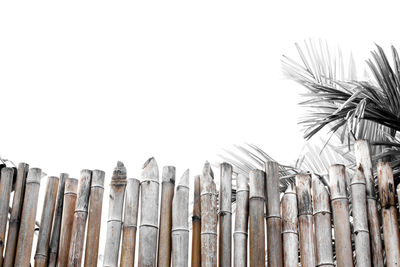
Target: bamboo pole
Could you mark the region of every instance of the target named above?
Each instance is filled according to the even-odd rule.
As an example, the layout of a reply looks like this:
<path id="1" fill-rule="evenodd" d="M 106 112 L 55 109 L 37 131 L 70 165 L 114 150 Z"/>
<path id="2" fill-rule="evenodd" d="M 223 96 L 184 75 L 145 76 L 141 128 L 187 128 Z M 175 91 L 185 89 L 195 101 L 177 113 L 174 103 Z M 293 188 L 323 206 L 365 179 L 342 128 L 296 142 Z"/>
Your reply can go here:
<path id="1" fill-rule="evenodd" d="M 3 253 L 5 241 L 7 223 L 8 217 L 10 197 L 13 181 L 14 169 L 6 167 L 1 169 L 0 186 L 0 267 L 4 266 L 3 265 Z"/>
<path id="2" fill-rule="evenodd" d="M 130 267 L 134 266 L 135 258 L 135 249 L 137 226 L 138 211 L 139 203 L 139 198 L 140 182 L 138 179 L 130 178 L 127 181 L 125 201 L 125 207 L 123 228 L 122 245 L 121 249 L 120 266 L 123 267 Z"/>
<path id="3" fill-rule="evenodd" d="M 350 184 L 352 200 L 353 227 L 354 231 L 354 237 L 357 266 L 367 267 L 371 266 L 371 258 L 370 251 L 371 253 L 369 231 L 368 225 L 367 210 L 366 186 L 365 177 L 361 165 L 358 165 L 355 174 L 352 179 Z"/>
<path id="4" fill-rule="evenodd" d="M 265 193 L 266 199 L 266 212 L 267 234 L 267 246 L 268 266 L 272 267 L 282 267 L 283 260 L 282 249 L 282 223 L 280 211 L 280 198 L 279 165 L 275 162 L 269 161 L 265 163 L 266 181 L 266 189 Z"/>
<path id="5" fill-rule="evenodd" d="M 26 267 L 30 266 L 30 262 L 32 246 L 34 232 L 35 226 L 35 221 L 37 208 L 38 196 L 42 171 L 38 168 L 30 168 L 27 176 L 23 207 L 22 211 L 20 228 L 19 229 L 18 239 L 14 267 Z"/>
<path id="6" fill-rule="evenodd" d="M 220 206 L 219 215 L 219 259 L 218 266 L 222 267 L 225 266 L 231 266 L 231 262 L 232 254 L 231 250 L 232 244 L 231 235 L 232 237 L 232 166 L 227 163 L 222 163 L 220 166 L 220 179 L 219 202 L 219 208 Z"/>
<path id="7" fill-rule="evenodd" d="M 283 267 L 298 267 L 298 215 L 297 204 L 296 189 L 293 183 L 290 183 L 287 188 L 281 200 L 282 220 L 283 262 Z"/>
<path id="8" fill-rule="evenodd" d="M 86 239 L 85 256 L 84 267 L 96 267 L 98 262 L 98 258 L 99 242 L 101 225 L 102 209 L 104 189 L 104 184 L 105 172 L 101 170 L 94 170 L 92 173 L 92 178 L 90 190 L 89 209 L 88 227 Z"/>
<path id="9" fill-rule="evenodd" d="M 235 230 L 233 235 L 234 241 L 234 267 L 247 267 L 247 251 L 248 229 L 249 200 L 249 191 L 248 178 L 240 174 L 236 178 L 236 202 L 235 225 Z"/>
<path id="10" fill-rule="evenodd" d="M 65 173 L 61 173 L 58 185 L 57 195 L 55 207 L 55 211 L 51 237 L 50 242 L 49 256 L 48 267 L 55 267 L 57 262 L 57 255 L 60 237 L 60 233 L 62 216 L 63 208 L 64 194 L 65 186 L 65 182 L 69 175 Z"/>
<path id="11" fill-rule="evenodd" d="M 357 140 L 354 144 L 356 163 L 358 165 L 360 164 L 363 169 L 366 182 L 367 208 L 368 218 L 368 222 L 370 234 L 371 245 L 372 255 L 371 254 L 372 262 L 373 267 L 384 267 L 383 255 L 383 251 L 381 237 L 379 218 L 375 188 L 375 185 L 372 166 L 371 153 L 369 144 L 367 140 Z"/>
<path id="12" fill-rule="evenodd" d="M 143 167 L 141 183 L 141 213 L 139 233 L 138 264 L 139 267 L 152 267 L 156 266 L 157 252 L 158 217 L 159 197 L 159 173 L 157 164 L 154 158 L 151 158 L 146 161 Z"/>
<path id="13" fill-rule="evenodd" d="M 384 241 L 386 256 L 386 266 L 389 267 L 400 266 L 400 241 L 398 221 L 398 217 L 396 208 L 395 203 L 395 192 L 393 174 L 392 168 L 390 163 L 384 162 L 379 162 L 377 167 L 378 175 L 378 179 L 379 193 L 381 206 L 383 226 Z"/>
<path id="14" fill-rule="evenodd" d="M 49 243 L 51 235 L 51 228 L 53 220 L 54 211 L 57 193 L 58 184 L 59 178 L 54 176 L 49 176 L 47 179 L 47 183 L 45 197 L 43 205 L 39 231 L 35 257 L 34 256 L 35 263 L 35 267 L 43 267 L 47 266 L 48 258 L 49 247 Z"/>
<path id="15" fill-rule="evenodd" d="M 7 241 L 4 259 L 3 266 L 8 267 L 13 267 L 14 265 L 15 254 L 21 217 L 22 211 L 22 207 L 24 199 L 25 189 L 26 180 L 29 169 L 29 165 L 25 163 L 20 163 L 18 166 L 17 177 L 16 181 L 12 207 L 9 223 L 9 228 L 7 237 Z"/>
<path id="16" fill-rule="evenodd" d="M 213 180 L 214 176 L 210 164 L 206 162 L 203 169 L 203 173 L 200 179 L 200 186 L 201 216 L 202 220 L 201 225 L 201 267 L 217 267 L 217 223 L 218 219 L 217 212 L 217 203 L 216 186 Z"/>
<path id="17" fill-rule="evenodd" d="M 74 222 L 73 220 L 71 239 L 69 250 L 68 261 L 68 267 L 77 266 L 81 266 L 82 259 L 83 253 L 84 240 L 86 227 L 86 223 L 88 214 L 88 208 L 90 192 L 91 181 L 92 175 L 92 171 L 85 169 L 81 171 L 81 172 L 75 210 L 74 213 Z"/>
<path id="18" fill-rule="evenodd" d="M 187 267 L 188 265 L 189 232 L 188 215 L 189 217 L 189 170 L 186 170 L 182 176 L 177 186 L 176 191 L 173 198 L 172 209 L 172 254 L 171 258 L 173 267 Z"/>
<path id="19" fill-rule="evenodd" d="M 201 216 L 200 193 L 200 175 L 196 175 L 194 181 L 194 193 L 193 204 L 192 227 L 192 243 L 191 264 L 192 267 L 201 267 Z"/>
<path id="20" fill-rule="evenodd" d="M 117 165 L 114 169 L 110 186 L 110 194 L 108 214 L 107 228 L 106 241 L 104 255 L 104 261 L 103 266 L 118 266 L 119 249 L 121 236 L 122 225 L 123 205 L 124 201 L 125 191 L 127 180 L 127 172 L 125 167 L 122 162 L 118 161 Z"/>
<path id="21" fill-rule="evenodd" d="M 315 231 L 316 261 L 317 266 L 334 266 L 332 246 L 332 235 L 331 216 L 330 199 L 329 194 L 324 185 L 320 180 L 320 179 L 313 175 L 312 178 L 312 191 L 313 211 L 314 227 Z"/>
<path id="22" fill-rule="evenodd" d="M 163 168 L 162 179 L 161 200 L 160 215 L 159 241 L 158 246 L 158 258 L 157 265 L 160 267 L 169 267 L 171 264 L 171 238 L 172 216 L 172 200 L 174 195 L 175 179 L 175 167 L 171 166 L 166 166 Z"/>
<path id="23" fill-rule="evenodd" d="M 354 266 L 353 261 L 353 257 L 351 239 L 351 235 L 349 217 L 349 203 L 346 189 L 345 166 L 337 164 L 331 166 L 329 170 L 330 185 L 331 191 L 331 199 L 333 214 L 334 224 L 335 246 L 337 266 L 340 267 L 347 267 Z"/>
<path id="24" fill-rule="evenodd" d="M 265 173 L 260 170 L 252 170 L 249 175 L 249 237 L 250 267 L 257 267 L 265 265 L 265 225 L 264 221 L 265 185 Z"/>
<path id="25" fill-rule="evenodd" d="M 299 231 L 301 262 L 301 267 L 316 267 L 315 243 L 315 239 L 313 226 L 312 211 L 313 213 L 312 205 L 310 183 L 310 176 L 305 174 L 297 174 L 296 177 L 296 189 L 298 208 L 298 215 Z"/>
<path id="26" fill-rule="evenodd" d="M 57 267 L 62 267 L 67 266 L 68 262 L 70 244 L 72 235 L 72 227 L 74 220 L 74 213 L 76 205 L 77 192 L 78 184 L 78 180 L 74 178 L 67 178 L 65 182 L 64 198 L 63 203 L 63 209 L 61 225 L 59 247 L 58 246 Z"/>

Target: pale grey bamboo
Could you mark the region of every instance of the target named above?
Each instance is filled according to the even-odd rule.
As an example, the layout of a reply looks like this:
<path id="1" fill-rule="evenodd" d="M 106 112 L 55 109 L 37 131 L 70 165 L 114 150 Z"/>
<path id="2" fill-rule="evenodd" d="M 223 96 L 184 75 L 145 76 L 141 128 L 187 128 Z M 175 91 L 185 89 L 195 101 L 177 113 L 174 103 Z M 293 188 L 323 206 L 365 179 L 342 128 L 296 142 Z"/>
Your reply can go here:
<path id="1" fill-rule="evenodd" d="M 298 267 L 298 249 L 299 251 L 298 242 L 298 215 L 297 204 L 296 189 L 293 183 L 290 183 L 287 188 L 281 201 L 282 219 L 282 228 L 283 250 L 283 267 Z"/>
<path id="2" fill-rule="evenodd" d="M 14 171 L 13 168 L 6 167 L 1 169 L 0 186 L 0 267 L 4 266 L 3 265 L 3 253 L 5 241 L 6 232 L 8 217 L 10 197 L 12 187 Z"/>
<path id="3" fill-rule="evenodd" d="M 219 267 L 227 266 L 231 266 L 231 262 L 232 254 L 231 250 L 232 244 L 231 237 L 232 239 L 232 166 L 227 163 L 222 163 L 220 166 L 220 179 L 219 202 L 219 208 L 220 206 L 219 215 Z"/>

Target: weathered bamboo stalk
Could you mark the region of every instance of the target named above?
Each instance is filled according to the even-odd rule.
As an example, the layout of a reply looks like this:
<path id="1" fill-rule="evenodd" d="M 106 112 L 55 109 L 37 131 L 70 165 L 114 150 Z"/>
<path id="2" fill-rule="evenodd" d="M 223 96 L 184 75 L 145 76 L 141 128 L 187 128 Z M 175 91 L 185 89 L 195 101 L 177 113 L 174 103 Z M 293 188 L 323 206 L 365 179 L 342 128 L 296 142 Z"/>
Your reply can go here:
<path id="1" fill-rule="evenodd" d="M 283 260 L 282 251 L 282 223 L 280 211 L 280 194 L 279 169 L 279 165 L 275 162 L 269 161 L 265 164 L 266 180 L 266 189 L 265 193 L 266 199 L 266 212 L 267 234 L 267 246 L 268 266 L 272 267 L 282 267 Z"/>
<path id="2" fill-rule="evenodd" d="M 201 207 L 201 219 L 202 217 L 201 226 L 201 267 L 217 267 L 217 223 L 218 219 L 217 212 L 217 203 L 216 186 L 213 180 L 214 176 L 210 165 L 207 161 L 203 169 L 203 173 L 200 179 L 200 185 L 201 191 L 200 195 Z"/>
<path id="3" fill-rule="evenodd" d="M 352 179 L 350 184 L 352 200 L 353 227 L 354 231 L 354 237 L 357 266 L 367 267 L 371 266 L 371 253 L 369 231 L 368 225 L 367 210 L 366 188 L 365 175 L 364 177 L 362 166 L 358 164 L 355 174 Z"/>
<path id="4" fill-rule="evenodd" d="M 75 210 L 74 213 L 74 222 L 73 220 L 71 239 L 69 250 L 68 261 L 68 267 L 81 266 L 83 251 L 84 241 L 88 211 L 88 206 L 89 202 L 92 171 L 85 169 L 81 171 L 81 178 L 80 178 Z"/>
<path id="5" fill-rule="evenodd" d="M 103 266 L 112 267 L 118 266 L 119 249 L 120 245 L 122 225 L 123 207 L 125 194 L 125 190 L 127 181 L 127 172 L 125 167 L 122 162 L 118 161 L 117 165 L 114 170 L 110 187 L 110 194 L 107 227 L 106 242 L 104 254 L 104 259 Z"/>
<path id="6" fill-rule="evenodd" d="M 58 185 L 57 195 L 55 207 L 55 211 L 51 237 L 50 242 L 49 256 L 48 267 L 55 267 L 57 262 L 57 257 L 58 247 L 60 238 L 61 220 L 62 220 L 63 204 L 64 198 L 65 182 L 69 175 L 65 173 L 61 173 Z"/>
<path id="7" fill-rule="evenodd" d="M 265 194 L 265 173 L 260 170 L 252 170 L 249 175 L 249 238 L 250 254 L 249 258 L 250 262 L 250 267 L 257 267 L 265 265 L 265 229 L 264 216 Z"/>
<path id="8" fill-rule="evenodd" d="M 353 266 L 353 257 L 351 239 L 351 235 L 349 217 L 349 203 L 346 186 L 345 167 L 342 165 L 337 164 L 331 166 L 329 170 L 330 185 L 331 191 L 331 199 L 333 214 L 334 224 L 335 246 L 337 266 L 340 267 L 349 267 Z"/>
<path id="9" fill-rule="evenodd" d="M 159 192 L 159 173 L 157 164 L 154 158 L 151 158 L 146 161 L 143 167 L 141 185 L 141 213 L 139 233 L 138 264 L 139 267 L 155 267 L 157 258 L 157 245 L 158 223 Z"/>
<path id="10" fill-rule="evenodd" d="M 35 257 L 34 256 L 35 263 L 35 267 L 43 267 L 47 266 L 48 259 L 49 245 L 51 234 L 51 228 L 53 220 L 54 211 L 57 193 L 58 184 L 59 178 L 54 176 L 49 176 L 47 179 L 47 183 L 45 197 L 43 205 L 39 231 Z"/>
<path id="11" fill-rule="evenodd" d="M 235 228 L 233 236 L 234 240 L 234 267 L 247 267 L 247 251 L 248 229 L 249 201 L 249 191 L 248 178 L 240 174 L 236 178 L 236 203 L 235 224 Z"/>
<path id="12" fill-rule="evenodd" d="M 166 166 L 163 168 L 162 179 L 161 200 L 160 215 L 160 221 L 158 251 L 158 257 L 157 266 L 162 267 L 170 267 L 171 263 L 171 238 L 172 216 L 172 202 L 174 194 L 175 182 L 175 167 L 171 166 Z"/>
<path id="13" fill-rule="evenodd" d="M 172 209 L 172 254 L 171 258 L 173 267 L 187 267 L 188 265 L 189 232 L 188 215 L 189 217 L 189 170 L 186 170 L 182 176 L 177 186 L 177 188 L 173 198 Z"/>
<path id="14" fill-rule="evenodd" d="M 313 211 L 312 206 L 310 182 L 310 176 L 305 174 L 297 174 L 296 177 L 296 189 L 298 208 L 298 215 L 299 231 L 301 262 L 301 267 L 316 267 L 315 243 L 315 239 L 313 225 L 312 213 Z"/>
<path id="15" fill-rule="evenodd" d="M 192 226 L 192 243 L 191 264 L 192 267 L 201 267 L 201 221 L 200 188 L 200 175 L 196 175 L 194 181 L 194 194 L 193 203 Z"/>
<path id="16" fill-rule="evenodd" d="M 9 209 L 10 196 L 13 182 L 14 169 L 6 167 L 1 169 L 0 184 L 0 267 L 4 266 L 3 265 L 3 253 L 5 241 L 6 232 Z"/>
<path id="17" fill-rule="evenodd" d="M 29 169 L 29 165 L 25 163 L 20 163 L 18 166 L 17 177 L 16 181 L 12 207 L 9 223 L 9 228 L 7 237 L 7 241 L 4 259 L 3 266 L 6 267 L 14 267 L 15 252 L 18 238 L 18 234 L 20 223 L 22 211 L 22 207 L 24 199 L 25 189 L 26 180 Z"/>
<path id="18" fill-rule="evenodd" d="M 36 211 L 37 211 L 38 196 L 42 171 L 38 168 L 30 168 L 27 176 L 23 207 L 22 211 L 20 228 L 19 229 L 18 239 L 14 267 L 29 267 L 30 265 L 31 252 L 35 226 Z"/>
<path id="19" fill-rule="evenodd" d="M 122 244 L 121 250 L 120 267 L 130 267 L 134 266 L 135 258 L 135 248 L 137 227 L 137 223 L 139 203 L 139 198 L 140 182 L 138 179 L 130 178 L 127 181 L 125 201 L 125 207 L 123 227 Z"/>
<path id="20" fill-rule="evenodd" d="M 392 168 L 390 163 L 384 162 L 379 162 L 377 167 L 378 175 L 378 181 L 380 201 L 382 209 L 383 232 L 384 236 L 384 241 L 386 256 L 386 266 L 389 267 L 400 266 L 400 241 L 398 221 L 398 217 L 396 208 L 395 203 L 395 192 L 393 174 Z"/>
<path id="21" fill-rule="evenodd" d="M 219 208 L 220 206 L 219 215 L 219 259 L 218 266 L 222 267 L 225 266 L 231 266 L 231 262 L 232 254 L 231 250 L 232 244 L 231 235 L 232 237 L 232 166 L 227 163 L 222 163 L 220 167 L 220 179 L 219 202 Z"/>
<path id="22" fill-rule="evenodd" d="M 287 188 L 284 195 L 281 200 L 282 220 L 283 258 L 283 267 L 298 267 L 298 216 L 297 203 L 296 190 L 294 184 L 290 183 Z"/>
<path id="23" fill-rule="evenodd" d="M 98 262 L 98 258 L 99 242 L 101 225 L 102 209 L 104 189 L 104 184 L 105 172 L 101 170 L 93 170 L 90 191 L 89 209 L 88 228 L 86 237 L 85 256 L 84 267 L 96 267 Z"/>
<path id="24" fill-rule="evenodd" d="M 72 227 L 74 220 L 74 213 L 76 205 L 77 192 L 78 184 L 78 179 L 72 178 L 67 178 L 65 182 L 64 198 L 63 203 L 63 208 L 61 225 L 60 234 L 60 238 L 57 256 L 57 266 L 62 267 L 67 266 L 68 262 L 70 244 L 72 235 Z"/>
<path id="25" fill-rule="evenodd" d="M 317 176 L 312 176 L 312 192 L 313 210 L 314 228 L 315 232 L 316 258 L 316 262 L 317 266 L 334 266 L 332 246 L 332 235 L 331 216 L 330 199 L 329 194 L 324 185 Z"/>
<path id="26" fill-rule="evenodd" d="M 356 161 L 357 166 L 360 164 L 363 169 L 366 182 L 367 208 L 368 218 L 368 222 L 370 235 L 372 255 L 371 254 L 372 262 L 373 267 L 384 267 L 383 254 L 383 250 L 381 238 L 379 218 L 378 211 L 373 172 L 370 147 L 367 140 L 357 140 L 354 145 Z"/>

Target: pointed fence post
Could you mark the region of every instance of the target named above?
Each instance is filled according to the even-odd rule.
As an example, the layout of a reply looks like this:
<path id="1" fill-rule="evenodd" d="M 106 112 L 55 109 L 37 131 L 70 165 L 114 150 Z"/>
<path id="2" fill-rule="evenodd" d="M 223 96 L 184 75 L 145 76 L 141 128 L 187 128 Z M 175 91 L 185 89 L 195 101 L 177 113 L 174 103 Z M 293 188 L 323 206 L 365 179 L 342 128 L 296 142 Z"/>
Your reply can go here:
<path id="1" fill-rule="evenodd" d="M 10 197 L 13 181 L 14 172 L 13 168 L 6 167 L 1 169 L 0 184 L 0 267 L 4 266 L 3 265 L 3 253 L 5 241 L 6 232 L 8 217 Z"/>
<path id="2" fill-rule="evenodd" d="M 158 166 L 154 158 L 151 158 L 145 162 L 142 172 L 141 187 L 141 213 L 139 233 L 138 264 L 139 267 L 152 267 L 156 266 L 157 254 L 158 217 L 159 199 L 159 173 Z"/>
<path id="3" fill-rule="evenodd" d="M 182 176 L 177 186 L 176 191 L 173 198 L 172 209 L 172 254 L 171 258 L 173 267 L 187 267 L 188 265 L 189 234 L 189 226 L 188 222 L 189 210 L 189 170 L 186 170 Z"/>
<path id="4" fill-rule="evenodd" d="M 345 171 L 345 166 L 337 164 L 331 166 L 329 170 L 329 174 L 331 193 L 331 199 L 333 214 L 334 224 L 335 246 L 337 266 L 340 267 L 349 267 L 354 266 L 353 262 L 353 258 L 351 238 L 351 234 L 349 217 L 349 202 L 347 194 Z"/>
<path id="5" fill-rule="evenodd" d="M 192 244 L 191 263 L 191 267 L 201 267 L 201 221 L 200 188 L 200 175 L 196 175 L 194 181 L 194 193 L 193 204 L 192 227 Z"/>
<path id="6" fill-rule="evenodd" d="M 281 201 L 282 218 L 283 260 L 283 267 L 298 267 L 298 250 L 299 252 L 298 243 L 298 216 L 297 203 L 296 190 L 294 184 L 290 183 L 287 188 Z"/>
<path id="7" fill-rule="evenodd" d="M 400 243 L 399 230 L 397 210 L 396 209 L 395 190 L 392 167 L 390 163 L 384 162 L 379 162 L 377 167 L 378 175 L 378 181 L 380 201 L 382 209 L 381 211 L 382 213 L 383 229 L 385 249 L 386 255 L 386 261 L 387 267 L 392 267 L 400 265 Z"/>
<path id="8" fill-rule="evenodd" d="M 227 163 L 222 163 L 220 167 L 221 170 L 220 175 L 219 208 L 220 206 L 219 215 L 219 267 L 227 266 L 231 266 L 231 261 L 232 255 L 231 251 L 232 243 L 231 239 L 232 233 L 232 166 Z"/>

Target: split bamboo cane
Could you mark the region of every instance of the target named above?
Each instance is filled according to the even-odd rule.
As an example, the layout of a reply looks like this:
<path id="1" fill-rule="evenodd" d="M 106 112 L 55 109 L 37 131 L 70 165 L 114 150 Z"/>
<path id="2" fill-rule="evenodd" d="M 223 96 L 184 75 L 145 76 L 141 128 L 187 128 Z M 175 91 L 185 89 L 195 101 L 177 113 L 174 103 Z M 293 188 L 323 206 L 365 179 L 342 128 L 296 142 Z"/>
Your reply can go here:
<path id="1" fill-rule="evenodd" d="M 157 258 L 157 245 L 158 223 L 159 191 L 159 173 L 158 166 L 154 158 L 151 158 L 146 161 L 143 167 L 141 183 L 141 213 L 139 233 L 138 264 L 139 267 L 155 267 Z"/>
<path id="2" fill-rule="evenodd" d="M 266 179 L 266 189 L 265 193 L 266 199 L 266 212 L 267 234 L 267 240 L 268 266 L 273 267 L 282 267 L 282 223 L 280 211 L 280 194 L 279 169 L 279 165 L 275 162 L 269 161 L 265 163 Z"/>
<path id="3" fill-rule="evenodd" d="M 337 164 L 331 166 L 329 170 L 330 185 L 331 191 L 331 199 L 333 214 L 334 224 L 335 246 L 337 266 L 340 267 L 349 267 L 354 266 L 353 261 L 353 257 L 351 239 L 351 235 L 349 217 L 349 203 L 347 194 L 345 172 L 345 166 Z"/>
<path id="4" fill-rule="evenodd" d="M 191 263 L 191 267 L 201 267 L 201 216 L 200 193 L 200 175 L 196 175 L 194 181 L 194 193 L 193 204 L 192 227 L 192 244 Z"/>
<path id="5" fill-rule="evenodd" d="M 84 267 L 96 267 L 98 262 L 98 258 L 99 242 L 101 225 L 102 211 L 103 198 L 104 190 L 104 184 L 105 172 L 101 170 L 93 170 L 92 174 L 92 178 L 90 190 L 89 209 L 88 228 L 86 237 L 85 254 Z"/>
<path id="6" fill-rule="evenodd" d="M 71 267 L 81 266 L 82 259 L 83 253 L 84 240 L 88 213 L 88 206 L 89 202 L 92 171 L 85 169 L 81 171 L 81 177 L 80 179 L 74 215 L 74 219 L 72 227 L 72 232 L 68 258 L 68 266 Z"/>
<path id="7" fill-rule="evenodd" d="M 298 216 L 297 203 L 296 190 L 294 184 L 290 183 L 287 188 L 281 200 L 282 220 L 283 258 L 283 267 L 298 267 Z"/>
<path id="8" fill-rule="evenodd" d="M 19 230 L 17 246 L 14 267 L 29 267 L 30 265 L 31 252 L 35 226 L 35 221 L 37 209 L 38 197 L 40 182 L 42 171 L 38 168 L 30 168 L 27 176 L 23 207 L 22 209 L 21 222 Z"/>
<path id="9" fill-rule="evenodd" d="M 380 201 L 382 209 L 383 232 L 384 236 L 384 241 L 386 256 L 386 266 L 389 267 L 400 266 L 400 241 L 398 221 L 398 217 L 396 208 L 395 203 L 395 192 L 393 174 L 392 168 L 390 163 L 384 162 L 379 162 L 377 167 L 378 177 L 378 181 Z"/>
<path id="10" fill-rule="evenodd" d="M 232 166 L 227 163 L 222 163 L 220 167 L 221 171 L 220 176 L 219 206 L 220 207 L 219 214 L 219 264 L 218 266 L 222 267 L 227 266 L 231 266 L 231 262 L 232 254 L 231 250 L 232 244 L 231 235 L 232 237 Z"/>
<path id="11" fill-rule="evenodd" d="M 15 254 L 21 217 L 25 191 L 26 180 L 29 169 L 29 165 L 25 163 L 20 163 L 18 166 L 17 177 L 15 185 L 15 189 L 9 223 L 9 228 L 7 237 L 7 241 L 4 259 L 3 266 L 6 267 L 13 267 L 14 265 Z"/>
<path id="12" fill-rule="evenodd" d="M 250 248 L 249 250 L 250 254 L 249 258 L 250 262 L 250 267 L 257 267 L 265 265 L 265 225 L 264 221 L 265 189 L 265 173 L 261 170 L 252 170 L 249 175 L 249 244 Z"/>
<path id="13" fill-rule="evenodd" d="M 59 178 L 54 176 L 49 176 L 47 179 L 47 183 L 45 197 L 43 205 L 39 231 L 35 257 L 34 256 L 35 263 L 35 267 L 47 267 L 48 260 L 49 246 L 50 239 L 51 235 L 51 228 L 53 220 L 54 211 L 57 193 Z"/>
<path id="14" fill-rule="evenodd" d="M 384 267 L 383 254 L 383 250 L 381 238 L 380 226 L 377 203 L 372 165 L 370 146 L 367 140 L 357 140 L 354 144 L 356 163 L 358 166 L 360 163 L 363 169 L 366 182 L 367 208 L 368 218 L 368 222 L 370 234 L 371 246 L 372 256 L 371 254 L 372 262 L 373 267 Z"/>
<path id="15" fill-rule="evenodd" d="M 1 169 L 0 184 L 0 267 L 4 266 L 3 265 L 3 253 L 5 241 L 6 232 L 7 224 L 9 209 L 10 196 L 12 188 L 14 171 L 13 168 L 6 167 Z"/>
<path id="16" fill-rule="evenodd" d="M 200 185 L 201 191 L 200 195 L 201 207 L 201 219 L 202 217 L 201 226 L 201 267 L 217 267 L 217 223 L 218 219 L 217 212 L 217 203 L 216 186 L 213 180 L 214 176 L 210 165 L 207 161 L 203 169 L 203 173 L 200 179 Z"/>
<path id="17" fill-rule="evenodd" d="M 174 195 L 175 179 L 175 167 L 171 166 L 165 166 L 163 169 L 162 178 L 161 201 L 160 213 L 159 234 L 158 252 L 158 256 L 157 267 L 170 267 L 171 263 L 171 238 L 172 216 L 172 200 Z"/>
<path id="18" fill-rule="evenodd" d="M 247 267 L 247 251 L 248 229 L 249 201 L 249 191 L 248 178 L 240 174 L 236 178 L 236 202 L 235 225 L 235 230 L 233 235 L 234 239 L 234 267 Z"/>
<path id="19" fill-rule="evenodd" d="M 173 198 L 172 209 L 172 254 L 171 258 L 173 267 L 187 267 L 188 265 L 189 232 L 188 215 L 189 217 L 189 170 L 186 170 L 182 176 L 177 186 L 176 191 Z"/>
<path id="20" fill-rule="evenodd" d="M 137 226 L 138 210 L 139 204 L 139 200 L 140 180 L 133 178 L 128 178 L 127 183 L 125 201 L 125 207 L 123 227 L 122 245 L 121 250 L 120 267 L 130 267 L 134 266 L 135 258 L 135 249 Z"/>
<path id="21" fill-rule="evenodd" d="M 297 174 L 296 177 L 296 189 L 298 208 L 298 215 L 299 231 L 301 262 L 301 267 L 316 267 L 315 243 L 315 239 L 313 225 L 312 213 L 313 211 L 312 206 L 310 182 L 310 176 L 306 174 Z"/>
<path id="22" fill-rule="evenodd" d="M 117 165 L 113 172 L 110 191 L 107 227 L 106 242 L 104 254 L 104 261 L 103 266 L 112 267 L 118 266 L 119 249 L 120 245 L 122 225 L 123 206 L 124 202 L 125 191 L 127 180 L 127 172 L 125 167 L 122 162 L 118 161 Z"/>
<path id="23" fill-rule="evenodd" d="M 74 220 L 74 213 L 76 205 L 77 192 L 78 184 L 78 179 L 72 178 L 67 178 L 65 182 L 64 198 L 63 203 L 63 209 L 61 225 L 60 234 L 60 238 L 57 256 L 57 267 L 63 267 L 67 266 L 68 262 L 70 244 L 72 235 L 72 227 Z"/>
<path id="24" fill-rule="evenodd" d="M 362 166 L 358 164 L 355 174 L 352 179 L 350 185 L 351 189 L 353 222 L 354 234 L 355 250 L 356 254 L 357 266 L 367 267 L 371 266 L 370 243 L 369 230 L 368 226 L 367 209 L 366 188 L 365 175 L 364 177 Z"/>

